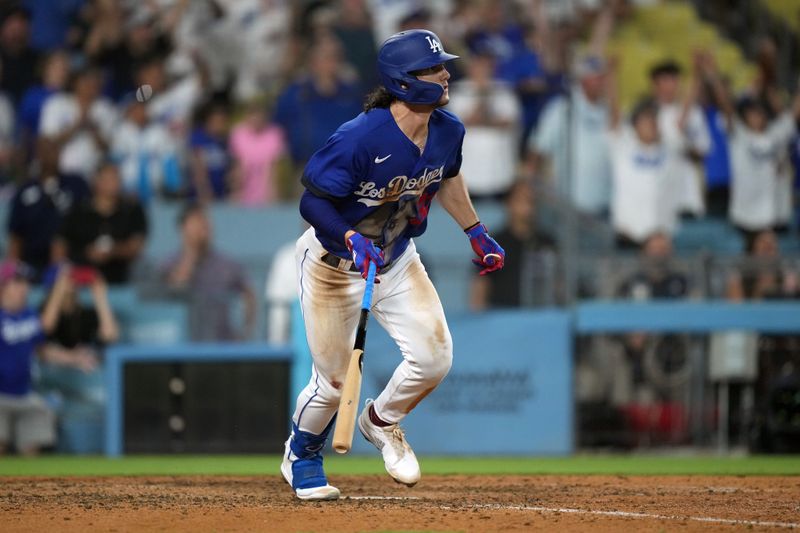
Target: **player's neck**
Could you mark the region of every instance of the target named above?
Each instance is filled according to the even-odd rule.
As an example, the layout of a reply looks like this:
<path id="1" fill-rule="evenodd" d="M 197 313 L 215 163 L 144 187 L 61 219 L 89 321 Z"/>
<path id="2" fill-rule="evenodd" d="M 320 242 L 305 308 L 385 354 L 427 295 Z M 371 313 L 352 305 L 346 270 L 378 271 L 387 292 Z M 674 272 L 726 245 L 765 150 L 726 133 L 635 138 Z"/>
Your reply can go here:
<path id="1" fill-rule="evenodd" d="M 418 105 L 408 104 L 399 100 L 392 103 L 389 108 L 392 115 L 401 131 L 415 144 L 424 143 L 428 133 L 428 122 L 431 115 L 435 108 L 429 105 Z"/>

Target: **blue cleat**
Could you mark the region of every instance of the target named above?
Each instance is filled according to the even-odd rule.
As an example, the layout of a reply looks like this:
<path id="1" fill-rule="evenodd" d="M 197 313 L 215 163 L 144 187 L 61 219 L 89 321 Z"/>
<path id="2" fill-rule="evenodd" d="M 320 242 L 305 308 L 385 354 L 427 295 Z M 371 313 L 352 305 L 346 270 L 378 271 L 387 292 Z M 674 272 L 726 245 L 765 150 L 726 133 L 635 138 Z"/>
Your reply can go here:
<path id="1" fill-rule="evenodd" d="M 301 431 L 294 423 L 292 433 L 285 445 L 285 452 L 281 466 L 281 472 L 284 478 L 293 488 L 297 497 L 302 500 L 337 500 L 340 496 L 339 489 L 328 484 L 323 467 L 323 457 L 321 451 L 324 446 L 331 425 L 320 436 Z"/>

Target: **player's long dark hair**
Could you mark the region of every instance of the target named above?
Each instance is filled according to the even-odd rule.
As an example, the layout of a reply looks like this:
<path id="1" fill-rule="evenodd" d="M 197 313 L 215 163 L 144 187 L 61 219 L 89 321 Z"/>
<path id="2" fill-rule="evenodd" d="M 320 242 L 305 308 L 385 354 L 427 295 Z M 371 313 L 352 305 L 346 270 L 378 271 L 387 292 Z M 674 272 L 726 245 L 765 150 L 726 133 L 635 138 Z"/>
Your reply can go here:
<path id="1" fill-rule="evenodd" d="M 397 98 L 393 95 L 383 86 L 379 86 L 374 89 L 366 96 L 363 107 L 363 112 L 368 112 L 373 109 L 378 108 L 388 108 Z"/>

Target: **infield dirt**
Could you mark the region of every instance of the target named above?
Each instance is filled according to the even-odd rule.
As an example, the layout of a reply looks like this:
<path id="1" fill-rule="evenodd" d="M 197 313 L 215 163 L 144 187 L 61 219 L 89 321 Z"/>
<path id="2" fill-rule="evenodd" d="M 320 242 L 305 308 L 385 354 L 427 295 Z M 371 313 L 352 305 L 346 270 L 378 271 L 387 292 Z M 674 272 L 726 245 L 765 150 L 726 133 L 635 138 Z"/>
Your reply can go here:
<path id="1" fill-rule="evenodd" d="M 296 500 L 281 477 L 183 476 L 177 477 L 29 478 L 0 478 L 0 530 L 7 532 L 79 532 L 94 531 L 125 532 L 159 531 L 174 532 L 222 531 L 283 532 L 417 531 L 588 531 L 722 531 L 800 528 L 800 477 L 618 476 L 427 476 L 413 489 L 396 485 L 386 476 L 335 476 L 330 480 L 342 489 L 343 499 L 336 502 L 307 503 Z"/>

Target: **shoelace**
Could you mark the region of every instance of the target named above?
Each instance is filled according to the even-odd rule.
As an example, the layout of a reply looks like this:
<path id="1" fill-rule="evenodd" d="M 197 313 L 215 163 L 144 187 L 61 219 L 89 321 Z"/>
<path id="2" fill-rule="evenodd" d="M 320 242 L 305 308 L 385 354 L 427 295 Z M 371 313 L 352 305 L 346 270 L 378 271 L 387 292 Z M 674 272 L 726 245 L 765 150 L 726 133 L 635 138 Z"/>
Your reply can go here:
<path id="1" fill-rule="evenodd" d="M 405 440 L 404 432 L 402 428 L 397 423 L 391 430 L 391 437 L 390 441 L 394 450 L 397 454 L 399 458 L 405 455 L 408 446 Z"/>

